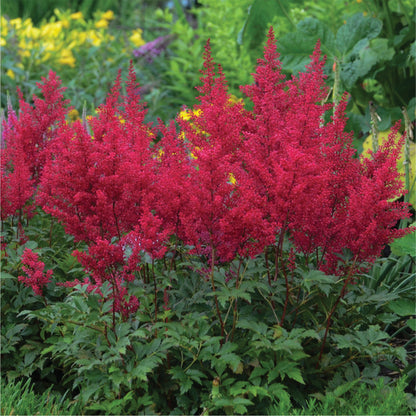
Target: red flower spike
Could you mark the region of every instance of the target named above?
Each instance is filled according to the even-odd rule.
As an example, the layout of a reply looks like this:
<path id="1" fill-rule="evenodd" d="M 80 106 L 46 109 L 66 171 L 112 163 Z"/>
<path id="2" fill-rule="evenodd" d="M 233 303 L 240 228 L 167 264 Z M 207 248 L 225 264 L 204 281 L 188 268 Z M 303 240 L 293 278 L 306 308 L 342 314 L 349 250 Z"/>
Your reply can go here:
<path id="1" fill-rule="evenodd" d="M 43 288 L 50 280 L 54 271 L 49 270 L 44 274 L 44 263 L 39 260 L 38 254 L 34 252 L 30 249 L 26 248 L 23 253 L 21 258 L 22 266 L 22 270 L 25 272 L 26 276 L 19 276 L 18 280 L 26 285 L 26 286 L 31 287 L 36 295 L 43 296 Z"/>
<path id="2" fill-rule="evenodd" d="M 43 99 L 33 96 L 33 106 L 24 100 L 22 93 L 18 89 L 20 110 L 18 117 L 9 105 L 7 119 L 2 120 L 2 129 L 1 188 L 2 220 L 17 213 L 21 216 L 24 209 L 30 217 L 33 207 L 30 201 L 35 191 L 35 187 L 39 182 L 44 164 L 48 157 L 48 147 L 50 142 L 56 136 L 57 126 L 64 121 L 68 102 L 62 99 L 64 88 L 60 88 L 61 82 L 54 72 L 50 71 L 48 78 L 42 78 L 42 83 L 36 83 L 43 95 Z"/>
<path id="3" fill-rule="evenodd" d="M 254 103 L 253 117 L 249 120 L 242 158 L 247 170 L 256 183 L 255 188 L 266 201 L 264 208 L 271 227 L 277 232 L 289 234 L 297 251 L 309 256 L 313 253 L 319 253 L 316 260 L 319 267 L 329 273 L 344 274 L 353 263 L 357 271 L 361 262 L 371 262 L 381 251 L 382 247 L 396 237 L 408 233 L 412 230 L 393 230 L 393 225 L 400 219 L 408 216 L 408 205 L 390 200 L 400 195 L 400 179 L 395 168 L 400 148 L 392 140 L 374 156 L 373 160 L 360 161 L 354 157 L 355 151 L 351 145 L 352 135 L 344 132 L 346 119 L 345 115 L 346 95 L 337 107 L 330 122 L 324 123 L 324 113 L 331 109 L 331 105 L 322 103 L 327 93 L 318 43 L 306 72 L 286 81 L 281 73 L 272 29 L 268 36 L 264 59 L 260 60 L 254 78 L 256 84 L 242 88 Z M 350 250 L 353 260 L 340 260 L 345 250 Z"/>
<path id="4" fill-rule="evenodd" d="M 120 73 L 106 101 L 99 109 L 97 117 L 91 117 L 92 137 L 79 121 L 66 125 L 62 125 L 59 130 L 59 140 L 54 141 L 52 149 L 54 155 L 45 166 L 38 199 L 44 209 L 62 221 L 68 233 L 74 235 L 75 239 L 92 242 L 99 238 L 110 239 L 114 237 L 120 239 L 122 235 L 134 229 L 145 209 L 145 201 L 152 192 L 152 187 L 155 181 L 154 170 L 155 161 L 149 146 L 154 137 L 151 126 L 143 123 L 145 111 L 140 101 L 140 96 L 135 93 L 137 87 L 131 66 L 127 89 L 127 97 L 120 97 L 121 79 Z"/>

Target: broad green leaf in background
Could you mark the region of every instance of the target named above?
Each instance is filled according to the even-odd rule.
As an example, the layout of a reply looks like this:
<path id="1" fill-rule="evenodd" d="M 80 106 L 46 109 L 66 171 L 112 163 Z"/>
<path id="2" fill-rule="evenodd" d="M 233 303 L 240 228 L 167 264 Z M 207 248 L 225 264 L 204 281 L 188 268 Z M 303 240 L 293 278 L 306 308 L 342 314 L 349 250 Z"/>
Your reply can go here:
<path id="1" fill-rule="evenodd" d="M 284 6 L 285 1 L 267 0 L 254 0 L 249 10 L 248 16 L 241 31 L 240 32 L 237 39 L 240 44 L 246 43 L 251 50 L 257 50 L 264 42 L 265 36 L 268 30 L 268 26 L 272 24 L 273 17 L 277 15 L 286 15 L 289 20 L 290 19 Z"/>
<path id="2" fill-rule="evenodd" d="M 378 36 L 382 28 L 382 23 L 379 19 L 366 17 L 361 13 L 357 13 L 349 18 L 343 26 L 341 26 L 336 35 L 335 43 L 337 48 L 341 55 L 345 55 L 355 47 L 357 43 L 364 39 L 373 39 Z"/>
<path id="3" fill-rule="evenodd" d="M 295 73 L 304 71 L 306 66 L 310 61 L 309 55 L 310 56 L 316 44 L 313 38 L 309 38 L 305 36 L 300 32 L 296 32 L 292 33 L 289 33 L 281 38 L 278 42 L 278 50 L 281 54 L 280 58 L 284 69 Z"/>
<path id="4" fill-rule="evenodd" d="M 301 32 L 303 35 L 313 39 L 320 40 L 321 46 L 322 53 L 334 55 L 336 52 L 336 46 L 335 37 L 329 26 L 315 18 L 307 18 L 297 23 L 297 31 Z"/>
<path id="5" fill-rule="evenodd" d="M 407 322 L 408 327 L 413 331 L 416 331 L 416 319 L 412 318 L 410 319 L 408 319 Z"/>
<path id="6" fill-rule="evenodd" d="M 404 317 L 407 316 L 411 316 L 416 314 L 415 306 L 415 302 L 411 300 L 402 298 L 404 299 L 399 299 L 389 303 L 388 307 L 395 313 L 400 316 Z"/>
<path id="7" fill-rule="evenodd" d="M 412 234 L 408 234 L 402 237 L 393 241 L 390 245 L 393 254 L 400 256 L 403 256 L 407 254 L 412 256 L 416 256 L 416 233 L 415 230 Z M 416 222 L 410 225 L 412 226 L 416 226 Z"/>

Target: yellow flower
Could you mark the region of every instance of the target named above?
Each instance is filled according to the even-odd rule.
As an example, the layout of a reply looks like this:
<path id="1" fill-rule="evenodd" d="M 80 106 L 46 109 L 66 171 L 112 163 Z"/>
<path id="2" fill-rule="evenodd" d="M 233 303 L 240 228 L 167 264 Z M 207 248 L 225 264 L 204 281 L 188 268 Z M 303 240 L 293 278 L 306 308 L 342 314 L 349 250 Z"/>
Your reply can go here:
<path id="1" fill-rule="evenodd" d="M 2 15 L 1 18 L 1 35 L 2 37 L 6 37 L 8 33 L 8 23 L 7 19 L 5 19 Z"/>
<path id="2" fill-rule="evenodd" d="M 363 1 L 361 0 L 355 0 L 358 2 L 356 3 L 361 3 Z"/>
<path id="3" fill-rule="evenodd" d="M 228 100 L 228 103 L 232 106 L 236 104 L 237 103 L 243 103 L 243 100 L 240 98 L 239 100 L 235 95 L 231 94 L 230 95 L 230 96 Z"/>
<path id="4" fill-rule="evenodd" d="M 109 23 L 108 22 L 108 21 L 104 19 L 101 19 L 95 23 L 95 27 L 99 29 L 102 28 L 107 28 Z"/>
<path id="5" fill-rule="evenodd" d="M 6 41 L 2 36 L 0 39 L 0 46 L 5 46 L 6 45 Z"/>
<path id="6" fill-rule="evenodd" d="M 17 30 L 20 30 L 22 26 L 22 20 L 21 18 L 18 18 L 10 20 L 10 24 Z"/>
<path id="7" fill-rule="evenodd" d="M 71 109 L 68 113 L 68 117 L 69 117 L 71 121 L 75 121 L 80 119 L 78 110 L 74 109 Z"/>
<path id="8" fill-rule="evenodd" d="M 52 22 L 54 23 L 49 23 L 41 27 L 41 36 L 49 39 L 56 39 L 62 31 L 62 26 L 63 28 L 62 22 Z"/>
<path id="9" fill-rule="evenodd" d="M 143 46 L 146 42 L 143 40 L 142 35 L 142 31 L 140 28 L 133 31 L 132 30 L 132 34 L 129 38 L 129 39 L 134 46 L 138 48 L 138 47 Z"/>
<path id="10" fill-rule="evenodd" d="M 15 79 L 15 75 L 13 71 L 10 69 L 8 69 L 6 73 L 6 75 L 10 77 L 11 79 Z"/>
<path id="11" fill-rule="evenodd" d="M 64 19 L 60 22 L 62 22 L 62 27 L 66 29 L 69 28 L 69 21 L 66 19 Z"/>
<path id="12" fill-rule="evenodd" d="M 193 159 L 197 159 L 198 157 L 193 153 L 196 152 L 197 152 L 201 150 L 197 145 L 194 149 L 194 150 L 195 151 L 190 153 L 190 157 Z"/>
<path id="13" fill-rule="evenodd" d="M 79 12 L 74 13 L 70 15 L 70 17 L 72 20 L 76 20 L 84 18 L 83 17 L 83 16 L 82 12 L 79 11 Z"/>
<path id="14" fill-rule="evenodd" d="M 179 117 L 186 121 L 190 119 L 192 114 L 197 117 L 200 117 L 202 113 L 202 111 L 201 109 L 193 110 L 192 111 L 188 109 L 184 110 L 183 110 L 179 113 Z"/>
<path id="15" fill-rule="evenodd" d="M 96 31 L 92 30 L 89 31 L 85 33 L 86 40 L 90 41 L 93 45 L 94 46 L 100 46 L 102 41 L 102 39 Z"/>
<path id="16" fill-rule="evenodd" d="M 74 66 L 75 68 L 75 63 L 76 61 L 71 51 L 67 49 L 63 49 L 61 52 L 61 55 L 59 59 L 59 63 L 63 65 L 67 65 L 73 68 Z"/>
<path id="17" fill-rule="evenodd" d="M 186 121 L 190 119 L 191 118 L 190 111 L 188 110 L 184 110 L 179 113 L 179 117 Z"/>
<path id="18" fill-rule="evenodd" d="M 101 17 L 101 19 L 109 20 L 113 20 L 114 18 L 114 12 L 111 10 L 109 10 L 105 12 Z"/>
<path id="19" fill-rule="evenodd" d="M 231 171 L 229 174 L 229 183 L 233 185 L 236 185 L 237 182 L 235 177 L 233 173 Z"/>
<path id="20" fill-rule="evenodd" d="M 158 152 L 157 157 L 156 155 L 156 159 L 160 161 L 162 157 L 165 153 L 163 149 L 159 149 Z"/>
<path id="21" fill-rule="evenodd" d="M 28 33 L 27 36 L 35 40 L 40 39 L 41 35 L 41 31 L 40 29 L 35 27 L 31 27 L 27 32 Z"/>
<path id="22" fill-rule="evenodd" d="M 30 57 L 31 54 L 29 49 L 29 45 L 26 41 L 22 40 L 20 40 L 18 46 L 18 52 L 21 57 Z"/>

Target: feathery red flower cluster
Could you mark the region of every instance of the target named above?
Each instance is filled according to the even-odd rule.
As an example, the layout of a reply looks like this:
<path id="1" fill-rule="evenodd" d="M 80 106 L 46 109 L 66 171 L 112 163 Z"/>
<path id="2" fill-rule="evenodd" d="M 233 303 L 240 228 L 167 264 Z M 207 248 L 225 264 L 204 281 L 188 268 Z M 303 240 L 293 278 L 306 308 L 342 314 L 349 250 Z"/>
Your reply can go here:
<path id="1" fill-rule="evenodd" d="M 345 132 L 346 95 L 336 108 L 325 102 L 327 93 L 319 42 L 304 73 L 286 80 L 282 73 L 274 35 L 270 29 L 263 59 L 259 59 L 253 84 L 241 88 L 254 105 L 252 110 L 229 94 L 222 68 L 213 61 L 208 41 L 205 51 L 198 103 L 194 108 L 183 108 L 175 121 L 166 126 L 162 122 L 155 128 L 143 121 L 147 110 L 141 102 L 132 64 L 126 84 L 126 96 L 121 95 L 120 73 L 106 101 L 89 120 L 66 123 L 63 118 L 61 88 L 52 74 L 43 87 L 46 103 L 35 101 L 36 109 L 54 114 L 36 123 L 37 133 L 42 132 L 29 146 L 26 133 L 20 132 L 31 111 L 23 104 L 23 118 L 11 113 L 5 127 L 5 142 L 14 167 L 13 173 L 30 188 L 39 183 L 37 202 L 46 211 L 60 220 L 70 235 L 89 244 L 89 252 L 76 254 L 92 278 L 90 288 L 99 287 L 103 281 L 110 281 L 113 288 L 114 308 L 125 316 L 137 308 L 138 299 L 128 296 L 127 286 L 139 268 L 143 252 L 155 259 L 164 257 L 170 236 L 175 235 L 185 244 L 214 261 L 230 261 L 237 257 L 255 256 L 274 243 L 277 256 L 282 256 L 282 240 L 288 236 L 293 244 L 287 263 L 282 266 L 294 271 L 295 252 L 313 258 L 318 267 L 328 273 L 349 274 L 362 263 L 373 261 L 385 244 L 411 231 L 393 229 L 394 223 L 408 215 L 408 203 L 394 202 L 401 194 L 400 177 L 395 168 L 401 144 L 393 142 L 399 126 L 395 127 L 389 141 L 368 159 L 356 159 L 351 135 Z M 17 187 L 17 179 L 13 182 L 1 165 L 7 193 Z M 29 191 L 22 187 L 20 201 L 27 197 Z M 18 159 L 26 151 L 30 158 Z M 325 121 L 330 111 L 334 113 L 329 121 Z"/>
<path id="2" fill-rule="evenodd" d="M 54 72 L 50 71 L 48 78 L 42 78 L 42 83 L 36 83 L 44 98 L 33 96 L 33 106 L 24 100 L 22 92 L 18 89 L 20 110 L 18 117 L 10 105 L 8 109 L 8 120 L 2 120 L 2 126 L 1 189 L 1 219 L 3 220 L 18 213 L 20 218 L 24 208 L 29 215 L 33 207 L 29 202 L 35 191 L 35 187 L 39 182 L 43 168 L 48 157 L 47 149 L 50 141 L 55 137 L 57 132 L 56 128 L 65 118 L 68 101 L 63 99 L 63 93 L 65 89 L 60 87 L 61 82 Z"/>
<path id="3" fill-rule="evenodd" d="M 41 296 L 43 295 L 43 288 L 50 281 L 53 274 L 53 270 L 48 270 L 45 274 L 44 271 L 45 264 L 39 260 L 39 255 L 30 249 L 26 248 L 23 253 L 21 259 L 22 265 L 22 269 L 26 274 L 28 276 L 19 276 L 18 280 L 22 282 L 27 286 L 32 288 L 35 294 Z"/>

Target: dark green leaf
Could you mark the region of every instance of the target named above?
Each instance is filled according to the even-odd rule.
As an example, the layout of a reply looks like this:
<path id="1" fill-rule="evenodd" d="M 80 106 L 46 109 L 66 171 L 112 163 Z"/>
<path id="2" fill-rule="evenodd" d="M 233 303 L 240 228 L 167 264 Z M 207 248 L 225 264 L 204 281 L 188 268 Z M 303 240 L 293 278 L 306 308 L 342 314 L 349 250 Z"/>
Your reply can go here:
<path id="1" fill-rule="evenodd" d="M 357 13 L 347 19 L 346 23 L 337 31 L 335 42 L 336 46 L 341 55 L 345 55 L 353 49 L 357 43 L 364 39 L 370 40 L 378 36 L 382 28 L 382 22 L 376 18 L 364 17 L 362 13 Z"/>

